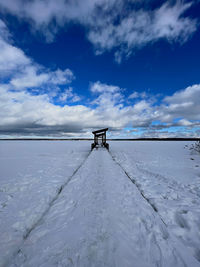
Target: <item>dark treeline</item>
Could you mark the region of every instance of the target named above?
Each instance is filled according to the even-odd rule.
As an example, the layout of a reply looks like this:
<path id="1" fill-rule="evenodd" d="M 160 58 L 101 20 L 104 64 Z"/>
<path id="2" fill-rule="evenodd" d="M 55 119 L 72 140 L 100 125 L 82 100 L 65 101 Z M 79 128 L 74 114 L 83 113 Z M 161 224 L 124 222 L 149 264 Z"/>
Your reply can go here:
<path id="1" fill-rule="evenodd" d="M 56 138 L 13 138 L 11 139 L 7 138 L 2 138 L 0 141 L 91 141 L 94 139 L 92 138 L 66 138 L 62 139 Z M 200 138 L 139 138 L 125 139 L 119 138 L 117 139 L 107 138 L 108 141 L 200 141 Z"/>

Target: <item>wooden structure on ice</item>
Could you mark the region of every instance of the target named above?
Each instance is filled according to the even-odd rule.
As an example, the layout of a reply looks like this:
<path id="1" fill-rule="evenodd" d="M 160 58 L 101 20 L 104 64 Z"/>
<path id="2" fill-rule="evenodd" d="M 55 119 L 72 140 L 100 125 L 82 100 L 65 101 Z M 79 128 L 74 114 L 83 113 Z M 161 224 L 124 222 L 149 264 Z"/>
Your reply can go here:
<path id="1" fill-rule="evenodd" d="M 99 146 L 107 148 L 109 151 L 109 145 L 110 144 L 106 143 L 106 132 L 108 129 L 109 128 L 104 128 L 106 129 L 103 129 L 91 132 L 94 134 L 94 142 L 95 143 L 91 144 L 91 150 L 96 147 L 97 149 Z"/>

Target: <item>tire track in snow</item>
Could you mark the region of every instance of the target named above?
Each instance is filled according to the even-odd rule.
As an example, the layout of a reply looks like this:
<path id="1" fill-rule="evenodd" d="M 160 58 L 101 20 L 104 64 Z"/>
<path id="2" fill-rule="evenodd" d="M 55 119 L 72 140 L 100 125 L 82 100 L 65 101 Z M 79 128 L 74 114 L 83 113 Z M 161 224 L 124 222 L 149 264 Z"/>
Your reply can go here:
<path id="1" fill-rule="evenodd" d="M 58 188 L 57 193 L 54 197 L 50 202 L 48 207 L 42 214 L 35 224 L 31 227 L 27 231 L 23 237 L 24 240 L 26 240 L 30 234 L 35 228 L 42 220 L 46 214 L 47 214 L 54 203 L 58 198 L 62 191 L 72 179 L 73 177 L 84 164 L 85 162 L 88 158 L 91 153 L 91 150 L 89 153 L 83 161 L 75 170 L 72 175 L 68 178 L 69 179 Z"/>
<path id="2" fill-rule="evenodd" d="M 51 200 L 48 205 L 47 209 L 41 214 L 33 225 L 27 229 L 28 230 L 24 233 L 22 242 L 20 244 L 12 254 L 13 255 L 10 255 L 9 260 L 2 265 L 4 266 L 8 266 L 11 261 L 21 252 L 21 248 L 24 242 L 29 236 L 33 230 L 37 227 L 49 211 L 53 205 L 54 203 L 59 197 L 62 191 L 68 184 L 72 179 L 78 171 L 85 163 L 86 161 L 89 157 L 92 151 L 89 152 L 89 153 L 82 162 L 74 171 L 70 177 L 57 189 L 57 193 L 56 194 Z"/>
<path id="3" fill-rule="evenodd" d="M 145 200 L 151 207 L 153 210 L 159 217 L 162 222 L 168 230 L 167 231 L 169 234 L 173 243 L 177 245 L 173 247 L 175 248 L 177 247 L 179 252 L 187 262 L 187 257 L 183 252 L 185 248 L 183 244 L 171 233 L 170 234 L 168 226 L 167 224 L 162 217 L 158 210 L 153 203 L 151 203 L 150 199 L 147 197 L 145 195 L 143 191 L 144 190 L 141 190 L 140 186 L 133 177 L 132 179 L 131 177 L 125 169 L 115 158 L 111 153 L 109 150 L 109 153 L 115 163 L 122 169 L 125 174 L 136 187 L 141 195 Z M 191 266 L 199 266 L 199 261 L 198 257 L 194 257 L 192 263 L 186 264 L 183 261 L 183 265 L 184 267 Z"/>
<path id="4" fill-rule="evenodd" d="M 111 153 L 109 150 L 109 153 L 113 160 L 123 171 L 130 180 L 137 188 L 142 197 L 144 198 L 147 203 L 148 201 L 148 203 L 154 211 L 155 212 L 158 214 L 161 220 L 167 228 L 167 225 L 160 214 L 159 214 L 158 210 L 153 203 L 151 203 L 150 199 L 147 197 L 145 195 L 143 191 L 138 184 L 135 179 L 131 178 L 131 177 L 121 164 L 119 163 Z"/>

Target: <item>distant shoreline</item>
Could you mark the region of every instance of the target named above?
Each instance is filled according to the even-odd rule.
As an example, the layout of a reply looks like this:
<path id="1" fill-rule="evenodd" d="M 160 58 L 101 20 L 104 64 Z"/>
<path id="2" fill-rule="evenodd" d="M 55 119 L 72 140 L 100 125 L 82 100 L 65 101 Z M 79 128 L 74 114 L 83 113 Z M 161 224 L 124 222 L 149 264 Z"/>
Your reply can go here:
<path id="1" fill-rule="evenodd" d="M 50 138 L 2 138 L 0 141 L 93 141 L 93 139 L 91 138 L 67 138 L 63 139 L 55 138 L 56 139 Z M 200 138 L 143 138 L 121 139 L 123 138 L 114 139 L 108 138 L 107 141 L 200 141 Z"/>

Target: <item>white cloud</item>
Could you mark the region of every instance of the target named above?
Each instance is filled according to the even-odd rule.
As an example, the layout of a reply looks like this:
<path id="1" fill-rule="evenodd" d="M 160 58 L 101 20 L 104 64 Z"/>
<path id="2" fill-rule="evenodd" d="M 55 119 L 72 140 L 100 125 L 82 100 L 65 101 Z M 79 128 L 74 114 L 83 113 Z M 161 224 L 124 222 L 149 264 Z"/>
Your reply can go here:
<path id="1" fill-rule="evenodd" d="M 9 39 L 10 35 L 8 30 L 5 24 L 1 19 L 0 22 L 0 75 L 2 76 L 11 74 L 9 73 L 13 71 L 14 71 L 29 64 L 30 64 L 31 60 L 27 57 L 26 56 L 23 51 L 9 43 Z"/>
<path id="2" fill-rule="evenodd" d="M 190 4 L 185 4 L 178 2 L 172 6 L 167 3 L 163 4 L 160 8 L 150 11 L 145 10 L 133 11 L 127 16 L 121 19 L 119 24 L 110 23 L 103 25 L 95 27 L 89 31 L 89 40 L 94 44 L 98 51 L 110 50 L 114 47 L 118 47 L 120 48 L 115 54 L 115 59 L 120 64 L 123 54 L 129 56 L 133 49 L 140 48 L 148 43 L 154 42 L 162 38 L 172 42 L 172 41 L 185 42 L 191 35 L 195 31 L 197 26 L 196 21 L 186 17 L 182 17 L 183 13 L 190 7 Z"/>
<path id="3" fill-rule="evenodd" d="M 135 91 L 135 93 L 134 91 L 131 95 L 130 94 L 128 98 L 131 99 L 135 99 L 139 97 L 139 93 Z"/>
<path id="4" fill-rule="evenodd" d="M 191 126 L 194 124 L 190 121 L 185 119 L 180 119 L 182 120 L 179 120 L 177 124 L 180 126 Z"/>
<path id="5" fill-rule="evenodd" d="M 124 97 L 122 93 L 125 90 L 117 86 L 112 85 L 108 85 L 98 81 L 96 82 L 91 84 L 90 86 L 90 90 L 93 94 L 94 93 L 99 95 L 93 100 L 92 104 L 94 104 L 98 105 L 98 109 L 102 109 L 108 113 L 110 112 L 110 108 L 117 106 L 117 108 L 121 108 L 123 106 L 122 103 L 124 99 Z"/>
<path id="6" fill-rule="evenodd" d="M 191 101 L 197 103 L 199 103 L 200 90 L 200 86 L 199 84 L 195 84 L 195 85 L 190 86 L 183 90 L 175 92 L 172 96 L 168 96 L 163 100 L 170 104 L 176 104 L 177 102 L 179 103 Z"/>
<path id="7" fill-rule="evenodd" d="M 165 39 L 170 42 L 176 41 L 182 43 L 186 41 L 197 28 L 197 21 L 187 16 L 183 16 L 185 11 L 189 9 L 192 2 L 188 3 L 178 1 L 174 4 L 170 4 L 166 2 L 156 9 L 150 10 L 146 7 L 150 4 L 143 1 L 131 1 L 132 8 L 129 8 L 130 1 L 116 0 L 80 0 L 74 1 L 56 0 L 43 0 L 26 1 L 20 0 L 1 0 L 0 7 L 5 10 L 21 18 L 29 20 L 33 26 L 35 30 L 42 32 L 50 42 L 59 29 L 59 28 L 72 21 L 81 24 L 86 27 L 88 34 L 88 38 L 95 48 L 96 54 L 100 54 L 107 50 L 118 49 L 115 53 L 115 59 L 119 64 L 124 56 L 129 57 L 133 50 L 140 48 L 149 43 L 155 42 L 160 39 Z M 133 7 L 136 2 L 137 9 Z"/>
<path id="8" fill-rule="evenodd" d="M 69 101 L 73 103 L 80 101 L 81 99 L 77 94 L 73 92 L 73 88 L 71 87 L 69 87 L 69 88 L 63 91 L 62 92 L 59 96 L 59 101 L 63 103 L 66 103 L 64 102 Z"/>
<path id="9" fill-rule="evenodd" d="M 84 123 L 84 114 L 86 111 L 90 113 L 90 109 L 86 107 L 82 106 L 71 106 L 73 107 L 66 106 L 62 107 L 50 103 L 50 99 L 47 94 L 39 95 L 31 95 L 30 93 L 23 91 L 9 91 L 7 87 L 1 86 L 0 105 L 0 113 L 2 117 L 0 124 L 6 128 L 6 126 L 11 125 L 15 127 L 22 124 L 30 126 L 32 124 L 43 126 L 53 126 L 64 125 L 70 122 L 73 124 L 78 121 L 80 124 L 80 114 Z"/>
<path id="10" fill-rule="evenodd" d="M 33 64 L 28 66 L 20 73 L 15 74 L 13 80 L 12 78 L 10 82 L 14 87 L 14 89 L 19 89 L 35 87 L 39 87 L 46 84 L 51 85 L 59 85 L 71 83 L 71 82 L 74 78 L 74 76 L 71 70 L 67 69 L 63 71 L 59 69 L 55 71 L 49 71 L 35 64 Z"/>
<path id="11" fill-rule="evenodd" d="M 165 37 L 170 40 L 175 40 L 180 38 L 183 41 L 188 39 L 188 35 L 194 31 L 195 31 L 196 27 L 196 23 L 190 19 L 182 16 L 187 9 L 191 6 L 191 3 L 186 3 L 184 4 L 180 2 L 178 2 L 173 6 L 169 6 L 168 2 L 164 4 L 155 12 L 154 25 L 154 35 L 161 38 Z"/>
<path id="12" fill-rule="evenodd" d="M 62 85 L 67 85 L 72 82 L 75 77 L 70 69 L 61 70 L 61 69 L 54 70 L 50 70 L 36 63 L 32 59 L 25 55 L 23 51 L 12 44 L 11 36 L 5 24 L 0 19 L 0 77 L 7 79 L 11 90 L 23 90 L 25 91 L 30 88 L 34 89 L 39 94 L 43 94 L 47 91 L 50 97 L 55 97 L 61 93 L 59 86 Z M 75 93 L 74 96 L 70 101 L 74 102 L 78 101 L 78 97 Z"/>
<path id="13" fill-rule="evenodd" d="M 70 69 L 66 69 L 62 71 L 63 70 L 58 69 L 57 70 L 53 72 L 49 72 L 48 75 L 49 73 L 49 78 L 48 82 L 54 84 L 66 84 L 71 83 L 74 78 L 74 76 L 71 70 Z"/>
<path id="14" fill-rule="evenodd" d="M 12 71 L 17 70 L 19 67 L 28 65 L 30 62 L 30 61 L 24 54 L 21 50 L 1 40 L 0 41 L 0 67 L 1 75 L 7 75 Z"/>
<path id="15" fill-rule="evenodd" d="M 110 85 L 105 84 L 98 81 L 96 82 L 91 84 L 90 88 L 91 92 L 96 93 L 115 93 L 120 91 L 123 90 L 119 88 L 121 87 Z"/>
<path id="16" fill-rule="evenodd" d="M 10 39 L 10 35 L 6 25 L 1 19 L 0 21 L 0 39 L 6 41 L 8 41 Z"/>
<path id="17" fill-rule="evenodd" d="M 32 66 L 29 66 L 25 68 L 25 69 L 22 73 L 16 74 L 14 78 L 10 82 L 13 87 L 17 89 L 22 89 L 32 87 L 36 87 L 41 85 L 42 84 L 47 82 L 48 80 L 48 76 L 46 73 L 42 73 L 37 75 L 37 71 L 36 67 Z"/>
<path id="18" fill-rule="evenodd" d="M 127 97 L 129 98 L 127 99 L 132 99 L 143 98 L 143 99 L 148 97 L 148 96 L 146 92 L 142 92 L 140 93 L 136 91 L 135 91 Z"/>
<path id="19" fill-rule="evenodd" d="M 195 84 L 197 85 L 190 86 L 183 90 L 179 91 L 175 93 L 171 96 L 165 97 L 164 101 L 168 104 L 164 106 L 162 111 L 165 117 L 165 114 L 168 114 L 168 118 L 166 118 L 166 121 L 172 120 L 172 118 L 177 117 L 177 118 L 182 117 L 188 120 L 200 120 L 200 111 L 199 113 L 200 107 L 200 84 Z"/>
<path id="20" fill-rule="evenodd" d="M 148 102 L 144 100 L 143 100 L 139 102 L 134 105 L 134 109 L 138 112 L 144 111 L 148 109 L 149 109 L 150 106 Z"/>

